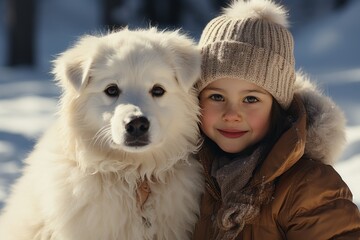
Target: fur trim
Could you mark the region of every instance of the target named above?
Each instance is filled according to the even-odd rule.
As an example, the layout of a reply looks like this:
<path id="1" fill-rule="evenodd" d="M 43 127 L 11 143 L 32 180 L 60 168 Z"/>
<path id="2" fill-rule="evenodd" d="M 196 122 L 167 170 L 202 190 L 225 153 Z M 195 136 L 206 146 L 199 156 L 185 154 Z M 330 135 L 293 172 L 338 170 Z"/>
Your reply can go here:
<path id="1" fill-rule="evenodd" d="M 264 19 L 270 22 L 281 25 L 286 28 L 289 27 L 287 10 L 282 6 L 277 4 L 270 0 L 254 0 L 246 1 L 240 0 L 236 1 L 236 0 L 231 3 L 229 7 L 223 9 L 223 14 L 228 15 L 226 16 L 233 17 L 243 19 L 249 18 L 260 19 Z"/>
<path id="2" fill-rule="evenodd" d="M 298 71 L 296 78 L 295 85 L 295 93 L 300 95 L 303 101 L 307 114 L 307 136 L 305 150 L 305 154 L 309 157 L 323 162 L 327 164 L 333 164 L 342 152 L 346 142 L 345 132 L 346 120 L 343 113 L 335 103 L 328 97 L 324 95 L 318 90 L 317 86 L 310 82 L 307 76 Z"/>

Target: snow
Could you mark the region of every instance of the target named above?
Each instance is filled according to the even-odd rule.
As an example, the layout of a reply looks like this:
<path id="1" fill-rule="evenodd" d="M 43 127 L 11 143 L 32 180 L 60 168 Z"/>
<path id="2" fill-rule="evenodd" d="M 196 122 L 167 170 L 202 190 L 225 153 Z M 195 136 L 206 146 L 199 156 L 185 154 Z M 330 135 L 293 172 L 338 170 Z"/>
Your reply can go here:
<path id="1" fill-rule="evenodd" d="M 37 68 L 33 69 L 23 68 L 10 68 L 4 67 L 6 48 L 5 30 L 3 22 L 0 22 L 0 182 L 0 209 L 9 193 L 11 185 L 20 174 L 23 165 L 22 161 L 31 150 L 39 136 L 53 121 L 55 117 L 60 90 L 52 80 L 52 76 L 48 73 L 51 69 L 51 63 L 55 55 L 65 50 L 80 35 L 99 32 L 102 30 L 99 23 L 98 1 L 92 0 L 80 0 L 75 2 L 70 0 L 62 1 L 38 1 L 41 5 L 39 12 L 39 25 L 37 37 L 38 43 Z M 356 204 L 360 206 L 360 138 L 360 58 L 358 57 L 360 48 L 360 28 L 358 23 L 360 19 L 360 2 L 352 0 L 350 5 L 339 12 L 321 18 L 301 29 L 294 34 L 295 42 L 295 53 L 297 66 L 307 73 L 319 84 L 320 88 L 336 102 L 345 113 L 347 120 L 347 146 L 340 159 L 334 166 L 344 180 L 349 186 L 353 193 Z M 0 12 L 4 12 L 4 1 L 0 1 Z M 199 32 L 193 32 L 194 37 L 198 36 Z M 81 9 L 86 5 L 86 11 Z"/>

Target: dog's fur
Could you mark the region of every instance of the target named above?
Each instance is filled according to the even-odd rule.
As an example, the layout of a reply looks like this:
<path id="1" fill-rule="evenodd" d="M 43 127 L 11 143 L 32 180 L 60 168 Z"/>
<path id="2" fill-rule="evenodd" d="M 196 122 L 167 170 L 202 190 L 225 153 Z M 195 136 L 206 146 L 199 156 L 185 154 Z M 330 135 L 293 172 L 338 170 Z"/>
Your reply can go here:
<path id="1" fill-rule="evenodd" d="M 177 31 L 159 31 L 155 28 L 139 30 L 131 30 L 125 29 L 102 36 L 83 36 L 76 45 L 65 52 L 55 60 L 54 74 L 63 91 L 59 107 L 59 119 L 44 135 L 26 161 L 26 165 L 23 175 L 14 187 L 0 218 L 0 240 L 54 239 L 58 240 L 167 239 L 189 239 L 199 212 L 198 202 L 201 194 L 203 182 L 200 165 L 191 157 L 198 145 L 198 119 L 199 111 L 196 95 L 192 88 L 200 72 L 200 52 L 192 40 Z M 137 196 L 139 185 L 145 181 L 152 191 L 143 205 Z"/>

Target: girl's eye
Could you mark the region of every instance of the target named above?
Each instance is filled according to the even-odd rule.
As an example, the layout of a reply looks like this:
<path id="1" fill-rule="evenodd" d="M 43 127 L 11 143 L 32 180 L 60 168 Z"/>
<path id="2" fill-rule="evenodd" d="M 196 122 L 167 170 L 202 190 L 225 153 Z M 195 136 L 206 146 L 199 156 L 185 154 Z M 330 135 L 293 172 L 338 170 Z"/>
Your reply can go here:
<path id="1" fill-rule="evenodd" d="M 118 97 L 120 95 L 121 91 L 116 84 L 111 84 L 113 85 L 110 85 L 107 87 L 106 88 L 104 91 L 107 96 L 112 97 Z"/>
<path id="2" fill-rule="evenodd" d="M 165 91 L 163 87 L 159 85 L 154 85 L 152 89 L 150 90 L 150 94 L 154 97 L 160 97 L 164 95 L 165 93 Z"/>
<path id="3" fill-rule="evenodd" d="M 224 101 L 224 97 L 222 95 L 218 94 L 212 94 L 211 96 L 210 94 L 210 99 L 211 99 L 215 101 Z"/>
<path id="4" fill-rule="evenodd" d="M 248 96 L 244 98 L 244 102 L 247 103 L 255 103 L 259 101 L 258 98 L 257 98 L 253 96 Z"/>

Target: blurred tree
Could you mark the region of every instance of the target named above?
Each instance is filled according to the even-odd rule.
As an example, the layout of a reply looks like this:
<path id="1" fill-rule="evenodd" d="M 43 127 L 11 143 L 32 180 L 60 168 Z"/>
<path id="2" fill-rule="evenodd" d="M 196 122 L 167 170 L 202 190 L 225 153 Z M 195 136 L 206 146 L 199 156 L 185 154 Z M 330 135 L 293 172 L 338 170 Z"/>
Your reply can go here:
<path id="1" fill-rule="evenodd" d="M 159 25 L 163 26 L 170 27 L 176 26 L 179 22 L 179 18 L 182 9 L 180 5 L 181 0 L 173 0 L 169 1 L 157 0 L 103 0 L 103 23 L 107 28 L 111 29 L 115 29 L 123 26 L 130 25 L 128 24 L 139 27 L 140 26 L 144 26 L 150 23 L 153 25 Z"/>
<path id="2" fill-rule="evenodd" d="M 122 4 L 123 0 L 104 0 L 103 3 L 103 10 L 102 19 L 103 23 L 107 28 L 111 29 L 115 29 L 120 27 L 126 25 L 126 23 L 123 23 L 114 18 L 114 16 L 113 11 Z"/>
<path id="3" fill-rule="evenodd" d="M 335 9 L 339 9 L 345 6 L 348 2 L 348 0 L 335 0 L 334 6 L 335 4 Z"/>
<path id="4" fill-rule="evenodd" d="M 7 63 L 9 66 L 26 65 L 33 66 L 35 62 L 34 50 L 35 36 L 35 30 L 36 0 L 7 0 L 7 18 L 8 40 L 8 52 Z"/>
<path id="5" fill-rule="evenodd" d="M 180 0 L 163 1 L 161 0 L 148 0 L 146 1 L 145 2 L 145 6 L 147 18 L 151 20 L 152 25 L 156 25 L 162 28 L 170 27 L 174 28 L 179 25 L 183 7 Z"/>
<path id="6" fill-rule="evenodd" d="M 222 0 L 138 0 L 104 0 L 102 2 L 104 11 L 103 12 L 103 23 L 107 28 L 114 29 L 124 26 L 135 27 L 141 27 L 156 26 L 162 29 L 167 29 L 182 28 L 197 36 L 208 21 L 217 14 L 220 8 L 226 6 L 226 1 Z"/>

